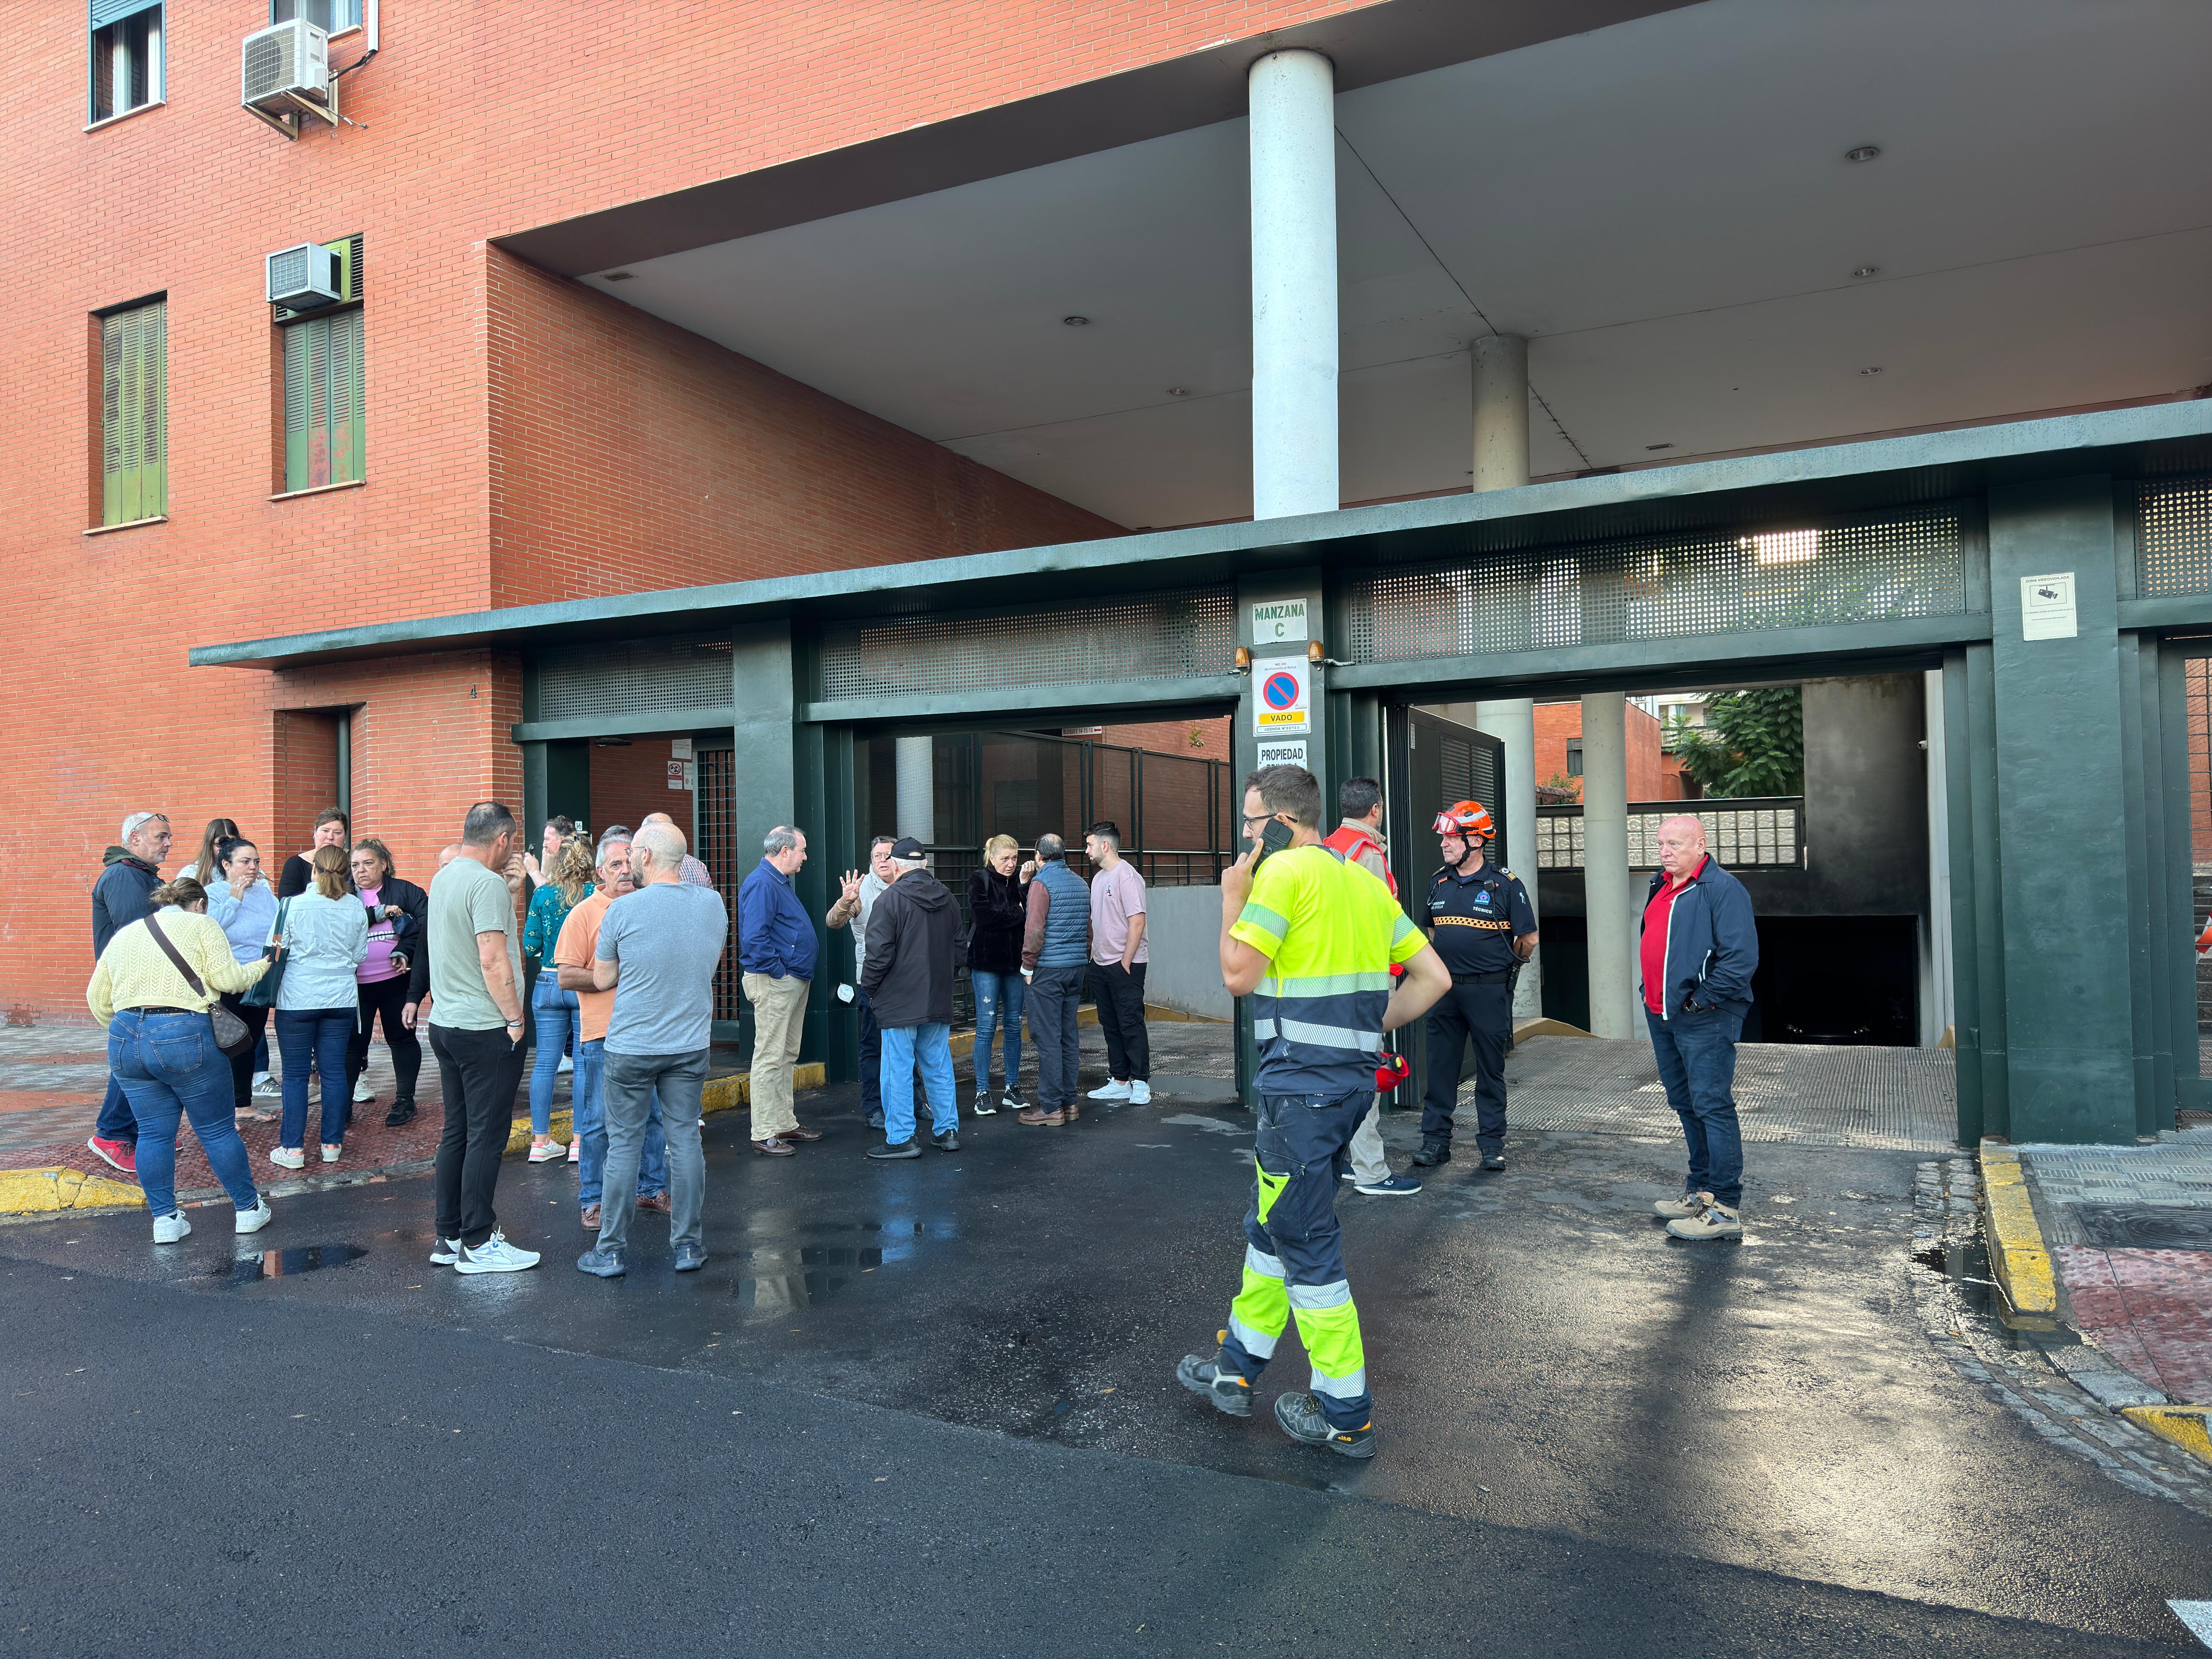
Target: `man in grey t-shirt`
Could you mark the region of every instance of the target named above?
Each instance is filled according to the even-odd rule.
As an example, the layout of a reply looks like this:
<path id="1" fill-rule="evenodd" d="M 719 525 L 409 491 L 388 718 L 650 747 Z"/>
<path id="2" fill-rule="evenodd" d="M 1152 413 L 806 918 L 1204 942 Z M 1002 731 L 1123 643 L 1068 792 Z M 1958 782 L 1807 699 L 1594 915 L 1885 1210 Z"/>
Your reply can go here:
<path id="1" fill-rule="evenodd" d="M 650 1103 L 657 1087 L 661 1103 L 671 1178 L 671 1229 L 676 1272 L 694 1271 L 706 1262 L 701 1229 L 704 1170 L 700 1132 L 702 1096 L 708 1069 L 714 975 L 729 929 L 726 910 L 719 893 L 681 880 L 685 839 L 672 825 L 649 822 L 635 832 L 630 869 L 638 890 L 610 906 L 599 927 L 592 969 L 595 988 L 616 992 L 606 1036 L 602 1094 L 608 1143 L 602 1190 L 626 1194 L 635 1186 Z M 633 1206 L 604 1204 L 598 1242 L 577 1261 L 580 1270 L 604 1278 L 622 1276 Z"/>

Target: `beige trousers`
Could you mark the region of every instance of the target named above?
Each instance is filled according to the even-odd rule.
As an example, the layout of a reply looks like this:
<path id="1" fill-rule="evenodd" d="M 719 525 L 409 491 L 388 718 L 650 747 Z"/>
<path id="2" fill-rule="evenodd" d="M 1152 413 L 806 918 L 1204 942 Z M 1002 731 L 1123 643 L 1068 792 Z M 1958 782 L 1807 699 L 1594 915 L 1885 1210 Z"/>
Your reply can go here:
<path id="1" fill-rule="evenodd" d="M 787 975 L 781 979 L 748 972 L 742 976 L 743 993 L 755 1011 L 754 1050 L 750 1081 L 751 1137 L 756 1142 L 775 1137 L 796 1126 L 793 1074 L 800 1049 L 805 1008 L 811 982 Z"/>

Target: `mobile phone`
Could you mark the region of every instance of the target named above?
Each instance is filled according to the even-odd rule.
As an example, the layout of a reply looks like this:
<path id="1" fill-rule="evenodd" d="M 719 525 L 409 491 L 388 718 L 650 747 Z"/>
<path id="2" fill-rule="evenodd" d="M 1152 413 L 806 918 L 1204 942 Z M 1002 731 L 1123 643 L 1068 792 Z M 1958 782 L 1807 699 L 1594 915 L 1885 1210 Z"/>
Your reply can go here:
<path id="1" fill-rule="evenodd" d="M 1279 817 L 1271 817 L 1263 829 L 1259 852 L 1251 867 L 1255 871 L 1268 856 L 1288 847 L 1293 839 L 1291 830 Z"/>

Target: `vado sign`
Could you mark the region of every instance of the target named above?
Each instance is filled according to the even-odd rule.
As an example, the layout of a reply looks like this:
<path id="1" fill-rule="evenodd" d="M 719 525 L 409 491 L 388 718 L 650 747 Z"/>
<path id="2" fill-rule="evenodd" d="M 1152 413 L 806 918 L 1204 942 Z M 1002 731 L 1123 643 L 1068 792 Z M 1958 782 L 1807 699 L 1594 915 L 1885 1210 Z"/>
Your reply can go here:
<path id="1" fill-rule="evenodd" d="M 1310 638 L 1305 598 L 1260 603 L 1252 605 L 1252 640 L 1255 651 L 1279 643 L 1306 641 Z"/>
<path id="2" fill-rule="evenodd" d="M 1255 659 L 1250 672 L 1255 689 L 1255 731 L 1258 736 L 1269 737 L 1304 734 L 1310 731 L 1308 664 L 1304 657 Z"/>

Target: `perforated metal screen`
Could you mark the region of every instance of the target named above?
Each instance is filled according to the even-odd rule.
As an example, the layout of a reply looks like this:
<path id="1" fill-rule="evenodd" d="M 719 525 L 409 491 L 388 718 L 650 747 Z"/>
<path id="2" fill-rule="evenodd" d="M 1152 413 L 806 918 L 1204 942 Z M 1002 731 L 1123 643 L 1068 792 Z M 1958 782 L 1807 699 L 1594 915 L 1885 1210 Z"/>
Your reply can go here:
<path id="1" fill-rule="evenodd" d="M 1369 573 L 1351 583 L 1351 660 L 1378 662 L 1535 650 L 1568 646 L 1962 613 L 1966 607 L 1960 514 L 1949 509 L 1872 521 L 1791 529 L 1707 532 L 1612 540 L 1575 548 L 1489 552 L 1453 565 Z"/>
<path id="2" fill-rule="evenodd" d="M 1004 686 L 1094 683 L 1138 678 L 1195 678 L 1225 673 L 1233 666 L 1236 636 L 1233 597 L 1227 590 L 1202 590 L 1074 605 L 1042 612 L 833 625 L 824 630 L 821 645 L 822 696 L 830 700 L 972 693 L 984 698 Z"/>
<path id="3" fill-rule="evenodd" d="M 2146 598 L 2212 592 L 2212 482 L 2201 479 L 2180 483 L 2145 485 L 2137 495 L 2140 548 L 2139 592 Z"/>
<path id="4" fill-rule="evenodd" d="M 1799 864 L 1802 810 L 1801 798 L 1731 800 L 1706 799 L 1656 809 L 1632 807 L 1627 817 L 1629 867 L 1638 870 L 1657 869 L 1656 833 L 1661 822 L 1675 812 L 1693 813 L 1705 826 L 1710 853 L 1726 868 L 1787 868 Z M 1581 807 L 1539 807 L 1536 860 L 1540 869 L 1583 868 L 1585 861 L 1584 821 Z"/>
<path id="5" fill-rule="evenodd" d="M 632 714 L 662 710 L 726 708 L 733 696 L 732 643 L 726 636 L 690 636 L 551 649 L 538 657 L 538 718 L 546 720 Z"/>

